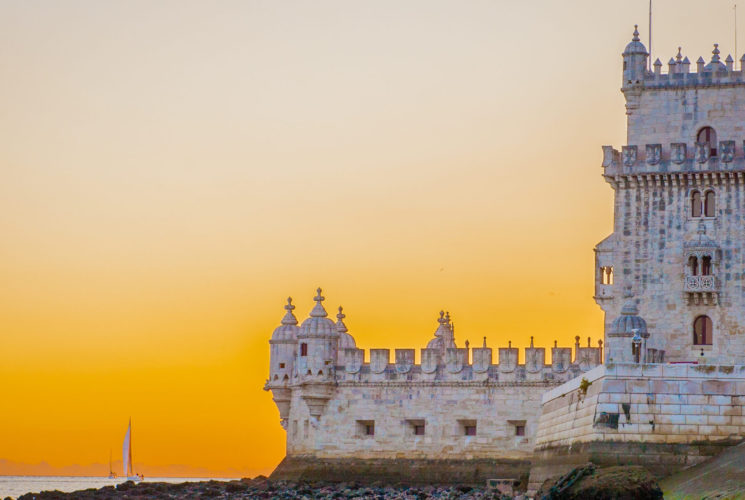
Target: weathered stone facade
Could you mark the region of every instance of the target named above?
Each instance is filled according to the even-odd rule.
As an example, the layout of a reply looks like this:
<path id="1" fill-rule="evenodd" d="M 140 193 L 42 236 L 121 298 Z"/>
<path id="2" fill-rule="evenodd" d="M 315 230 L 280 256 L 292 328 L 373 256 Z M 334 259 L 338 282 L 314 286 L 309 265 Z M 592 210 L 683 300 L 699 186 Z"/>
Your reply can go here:
<path id="1" fill-rule="evenodd" d="M 628 144 L 619 151 L 610 146 L 604 146 L 603 175 L 615 192 L 613 233 L 596 247 L 596 301 L 605 312 L 607 361 L 631 362 L 629 339 L 634 333 L 610 331 L 624 306 L 631 302 L 645 321 L 649 334 L 646 346 L 666 352 L 664 360 L 745 363 L 745 250 L 745 71 L 734 71 L 732 57 L 722 64 L 716 46 L 710 64 L 699 59 L 697 72 L 689 72 L 689 61 L 680 54 L 669 62 L 669 72 L 663 75 L 659 59 L 651 72 L 647 70 L 647 51 L 636 36 L 623 53 L 624 67 L 623 87 L 628 119 Z M 696 343 L 693 322 L 702 315 L 711 319 L 709 338 Z"/>

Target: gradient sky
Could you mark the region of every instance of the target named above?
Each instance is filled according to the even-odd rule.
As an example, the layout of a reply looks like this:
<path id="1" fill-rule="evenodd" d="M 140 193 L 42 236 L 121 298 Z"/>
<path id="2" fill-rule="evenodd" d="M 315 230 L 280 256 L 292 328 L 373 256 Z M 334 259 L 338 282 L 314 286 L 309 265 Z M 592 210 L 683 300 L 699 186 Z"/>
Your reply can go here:
<path id="1" fill-rule="evenodd" d="M 293 295 L 301 322 L 310 309 L 315 288 L 322 285 L 330 313 L 341 303 L 359 347 L 423 347 L 435 331 L 438 310 L 449 309 L 456 324 L 456 342 L 526 345 L 533 334 L 538 345 L 572 345 L 574 336 L 601 338 L 602 314 L 593 301 L 593 246 L 612 230 L 612 190 L 600 178 L 601 145 L 624 145 L 625 131 L 620 55 L 637 22 L 646 45 L 648 1 L 282 1 L 1 1 L 0 6 L 0 397 L 0 459 L 57 466 L 107 462 L 110 448 L 117 455 L 129 416 L 134 422 L 135 463 L 237 469 L 248 475 L 269 472 L 284 455 L 284 434 L 270 394 L 261 390 L 268 373 L 268 339 L 282 317 L 285 297 Z M 710 58 L 713 41 L 735 57 L 732 0 L 655 0 L 653 55 L 666 63 L 681 44 L 689 59 Z"/>

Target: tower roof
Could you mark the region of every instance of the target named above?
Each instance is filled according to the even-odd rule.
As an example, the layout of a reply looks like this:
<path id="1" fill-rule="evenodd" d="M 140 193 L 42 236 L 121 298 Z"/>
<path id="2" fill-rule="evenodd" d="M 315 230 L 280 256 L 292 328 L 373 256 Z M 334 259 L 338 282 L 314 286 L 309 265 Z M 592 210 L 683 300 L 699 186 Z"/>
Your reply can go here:
<path id="1" fill-rule="evenodd" d="M 296 308 L 292 303 L 292 298 L 288 296 L 287 305 L 283 306 L 286 312 L 281 321 L 281 325 L 274 330 L 271 340 L 279 342 L 292 342 L 296 341 L 297 335 L 299 329 L 297 326 L 298 322 L 292 311 Z"/>
<path id="2" fill-rule="evenodd" d="M 647 51 L 644 45 L 640 41 L 638 29 L 638 25 L 635 25 L 635 29 L 633 35 L 632 41 L 627 45 L 622 55 L 631 55 L 633 54 L 648 55 Z"/>
<path id="3" fill-rule="evenodd" d="M 621 311 L 621 315 L 615 319 L 611 325 L 609 332 L 611 334 L 630 336 L 637 333 L 643 336 L 648 336 L 646 321 L 638 315 L 639 311 L 634 301 L 630 299 L 623 307 Z"/>
<path id="4" fill-rule="evenodd" d="M 322 304 L 325 299 L 321 294 L 322 289 L 318 287 L 316 297 L 313 299 L 316 303 L 309 315 L 310 317 L 303 321 L 300 327 L 300 335 L 307 336 L 318 336 L 335 337 L 339 335 L 336 326 L 332 320 L 327 318 L 328 314 Z"/>
<path id="5" fill-rule="evenodd" d="M 717 43 L 715 43 L 714 48 L 712 52 L 712 58 L 710 63 L 705 66 L 704 71 L 709 72 L 713 72 L 721 70 L 726 70 L 725 64 L 721 62 L 719 54 L 720 54 Z"/>

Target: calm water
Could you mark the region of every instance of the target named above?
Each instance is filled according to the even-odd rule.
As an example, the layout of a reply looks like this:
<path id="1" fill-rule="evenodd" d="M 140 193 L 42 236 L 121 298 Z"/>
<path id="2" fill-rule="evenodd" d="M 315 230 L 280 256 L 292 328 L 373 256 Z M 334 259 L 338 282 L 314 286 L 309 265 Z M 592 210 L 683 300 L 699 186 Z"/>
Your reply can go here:
<path id="1" fill-rule="evenodd" d="M 0 476 L 0 500 L 8 496 L 15 498 L 26 493 L 48 490 L 56 490 L 68 492 L 90 488 L 98 488 L 109 485 L 113 485 L 126 481 L 120 478 L 112 479 L 97 477 L 33 476 Z M 145 482 L 163 482 L 176 483 L 196 481 L 205 481 L 218 478 L 146 478 Z M 217 479 L 221 480 L 231 480 L 229 479 Z"/>

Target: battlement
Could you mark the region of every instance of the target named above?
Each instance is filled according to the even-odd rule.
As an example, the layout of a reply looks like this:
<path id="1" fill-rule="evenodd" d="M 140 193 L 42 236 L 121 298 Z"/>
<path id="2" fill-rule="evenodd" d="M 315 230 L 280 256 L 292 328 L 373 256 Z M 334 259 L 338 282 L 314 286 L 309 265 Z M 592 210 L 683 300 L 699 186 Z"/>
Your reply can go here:
<path id="1" fill-rule="evenodd" d="M 372 382 L 419 381 L 431 382 L 435 381 L 516 382 L 551 382 L 569 379 L 600 364 L 602 360 L 602 340 L 597 347 L 591 347 L 589 337 L 587 347 L 580 347 L 578 336 L 572 357 L 572 347 L 559 347 L 555 345 L 551 350 L 551 363 L 546 364 L 546 347 L 528 347 L 523 349 L 523 363 L 519 362 L 520 350 L 510 346 L 497 349 L 498 362 L 494 363 L 494 351 L 491 347 L 469 348 L 448 348 L 443 351 L 433 348 L 421 349 L 421 364 L 414 364 L 415 349 L 395 349 L 392 361 L 390 349 L 370 349 L 368 363 L 364 362 L 365 350 L 353 348 L 344 349 L 344 364 L 337 366 L 336 381 L 364 383 Z"/>
<path id="2" fill-rule="evenodd" d="M 735 70 L 735 61 L 731 55 L 727 56 L 723 64 L 720 59 L 718 44 L 714 44 L 712 60 L 708 63 L 700 56 L 693 67 L 688 58 L 683 56 L 680 50 L 675 58 L 671 57 L 667 64 L 667 71 L 663 73 L 663 63 L 657 58 L 653 65 L 653 71 L 645 71 L 642 78 L 637 82 L 625 82 L 625 86 L 640 86 L 647 89 L 691 87 L 705 87 L 715 85 L 745 85 L 745 70 Z M 740 58 L 741 68 L 745 62 L 745 54 Z"/>
<path id="3" fill-rule="evenodd" d="M 701 173 L 722 173 L 727 177 L 732 177 L 742 180 L 742 176 L 745 171 L 745 138 L 722 140 L 713 146 L 709 143 L 690 142 L 674 142 L 666 144 L 623 145 L 620 152 L 612 146 L 603 146 L 602 166 L 604 170 L 604 175 L 613 177 L 626 175 L 649 174 L 687 173 L 695 177 Z"/>

